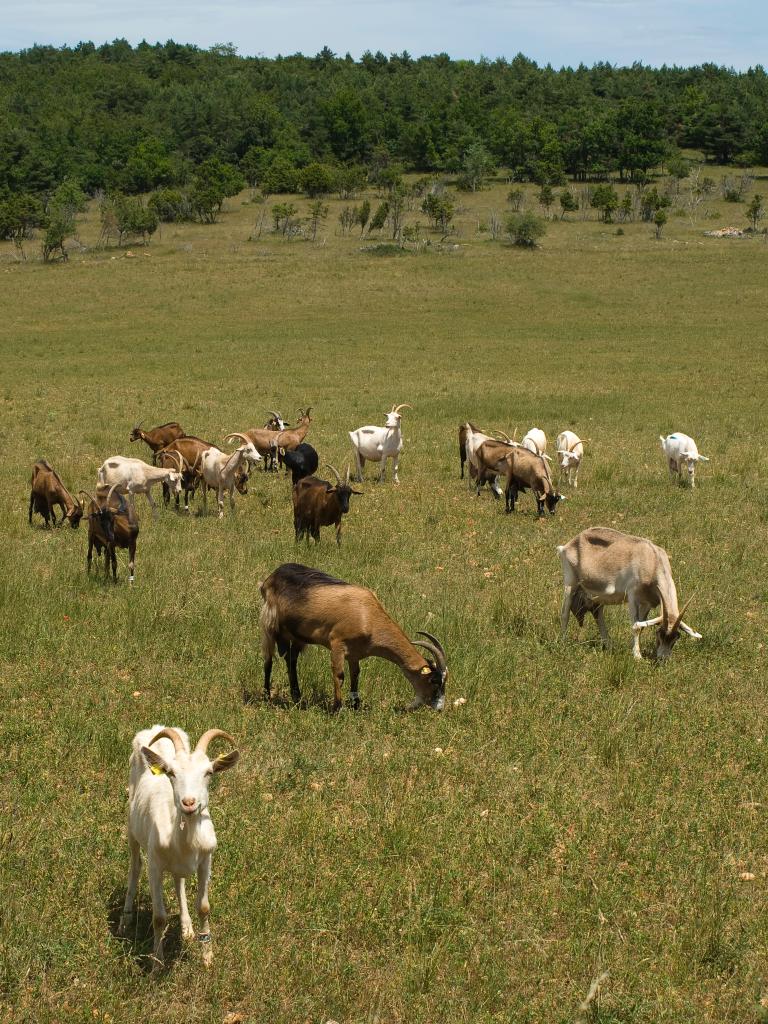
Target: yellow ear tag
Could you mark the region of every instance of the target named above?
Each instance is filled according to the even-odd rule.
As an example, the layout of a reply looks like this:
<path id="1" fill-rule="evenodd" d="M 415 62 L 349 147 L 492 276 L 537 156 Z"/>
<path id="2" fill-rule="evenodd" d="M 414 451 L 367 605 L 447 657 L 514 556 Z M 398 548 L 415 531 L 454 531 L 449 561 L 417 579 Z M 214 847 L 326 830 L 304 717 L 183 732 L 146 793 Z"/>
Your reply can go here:
<path id="1" fill-rule="evenodd" d="M 431 674 L 432 670 L 429 666 L 426 665 L 420 670 L 422 675 Z"/>
<path id="2" fill-rule="evenodd" d="M 153 764 L 149 766 L 151 771 L 153 775 L 159 775 L 163 774 L 163 770 L 159 765 Z"/>

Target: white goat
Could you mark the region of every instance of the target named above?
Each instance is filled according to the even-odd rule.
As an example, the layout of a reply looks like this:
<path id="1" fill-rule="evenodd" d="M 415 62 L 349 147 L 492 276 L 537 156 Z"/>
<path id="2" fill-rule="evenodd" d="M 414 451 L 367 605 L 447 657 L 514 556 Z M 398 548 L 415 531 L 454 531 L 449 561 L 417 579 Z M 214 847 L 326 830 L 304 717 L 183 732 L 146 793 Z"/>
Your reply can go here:
<path id="1" fill-rule="evenodd" d="M 695 468 L 697 462 L 710 462 L 709 458 L 699 454 L 696 443 L 690 436 L 680 433 L 672 433 L 665 438 L 660 436 L 661 445 L 668 462 L 670 477 L 673 481 L 677 477 L 682 483 L 686 470 L 692 490 L 695 486 Z"/>
<path id="2" fill-rule="evenodd" d="M 145 494 L 155 517 L 157 509 L 150 490 L 156 485 L 166 483 L 173 494 L 179 494 L 181 490 L 183 461 L 179 453 L 174 453 L 178 457 L 179 470 L 151 466 L 140 459 L 115 456 L 108 458 L 98 470 L 97 478 L 99 487 L 115 487 L 119 494 L 130 494 L 135 506 L 135 494 Z"/>
<path id="3" fill-rule="evenodd" d="M 204 480 L 203 495 L 204 510 L 207 514 L 207 491 L 209 486 L 216 488 L 219 518 L 223 518 L 224 512 L 223 494 L 229 492 L 230 506 L 233 510 L 235 506 L 234 495 L 237 469 L 245 462 L 255 464 L 261 460 L 261 456 L 250 439 L 243 434 L 233 433 L 226 438 L 239 437 L 246 441 L 231 454 L 212 447 L 200 453 L 200 470 Z"/>
<path id="4" fill-rule="evenodd" d="M 667 553 L 649 540 L 601 527 L 586 529 L 566 544 L 557 548 L 563 572 L 564 594 L 561 610 L 562 639 L 566 636 L 571 611 L 582 626 L 585 613 L 590 612 L 596 619 L 604 647 L 609 645 L 609 636 L 604 617 L 604 605 L 627 603 L 634 636 L 633 653 L 635 658 L 641 658 L 640 633 L 644 628 L 658 625 L 656 651 L 656 658 L 661 659 L 668 657 L 681 632 L 695 639 L 702 637 L 683 622 L 682 617 L 690 601 L 679 611 L 676 590 Z M 650 610 L 661 604 L 661 614 L 651 619 L 646 618 Z"/>
<path id="5" fill-rule="evenodd" d="M 211 962 L 208 889 L 212 855 L 216 848 L 216 836 L 208 809 L 210 779 L 213 774 L 233 767 L 240 757 L 237 749 L 209 760 L 207 746 L 216 736 L 235 741 L 221 729 L 210 729 L 204 733 L 192 752 L 187 734 L 182 729 L 157 726 L 134 735 L 130 763 L 128 822 L 128 840 L 131 858 L 125 901 L 118 932 L 126 936 L 132 924 L 134 899 L 141 870 L 141 849 L 145 852 L 152 903 L 154 940 L 154 969 L 163 966 L 163 941 L 167 918 L 163 897 L 163 875 L 167 872 L 173 875 L 179 907 L 182 939 L 194 939 L 194 929 L 186 902 L 185 879 L 197 874 L 197 912 L 199 920 L 199 941 L 203 944 L 203 960 L 207 967 Z"/>
<path id="6" fill-rule="evenodd" d="M 400 409 L 413 407 L 404 403 L 393 407 L 386 417 L 386 423 L 384 427 L 370 425 L 348 432 L 353 445 L 356 462 L 356 480 L 362 481 L 365 461 L 381 462 L 381 470 L 379 476 L 379 483 L 385 479 L 386 459 L 393 459 L 393 478 L 395 483 L 399 483 L 398 473 L 399 457 L 402 446 L 401 421 Z"/>
<path id="7" fill-rule="evenodd" d="M 568 484 L 577 489 L 578 483 L 578 474 L 583 456 L 583 442 L 575 433 L 569 430 L 564 430 L 558 436 L 556 442 L 556 450 L 562 478 L 563 473 Z"/>
<path id="8" fill-rule="evenodd" d="M 546 454 L 547 442 L 546 436 L 540 428 L 532 427 L 521 441 L 521 446 L 526 448 L 533 453 L 542 457 L 551 462 L 550 457 Z"/>

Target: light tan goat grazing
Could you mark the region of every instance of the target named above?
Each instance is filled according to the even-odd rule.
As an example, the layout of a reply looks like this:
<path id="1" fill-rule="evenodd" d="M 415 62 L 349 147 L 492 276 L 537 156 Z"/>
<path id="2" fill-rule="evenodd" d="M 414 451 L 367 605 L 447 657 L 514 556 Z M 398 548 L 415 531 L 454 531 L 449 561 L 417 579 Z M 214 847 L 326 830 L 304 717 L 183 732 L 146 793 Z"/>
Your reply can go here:
<path id="1" fill-rule="evenodd" d="M 684 623 L 682 617 L 690 601 L 679 611 L 676 589 L 666 551 L 648 540 L 603 527 L 593 527 L 585 530 L 566 544 L 557 548 L 563 570 L 564 594 L 561 612 L 562 638 L 566 636 L 569 617 L 572 612 L 581 626 L 587 611 L 595 617 L 604 647 L 609 645 L 609 636 L 604 617 L 604 605 L 627 603 L 634 636 L 633 651 L 635 658 L 641 658 L 640 633 L 645 628 L 658 625 L 655 656 L 660 660 L 668 657 L 682 632 L 697 640 L 702 636 Z M 651 610 L 661 604 L 661 614 L 653 618 L 647 618 Z"/>

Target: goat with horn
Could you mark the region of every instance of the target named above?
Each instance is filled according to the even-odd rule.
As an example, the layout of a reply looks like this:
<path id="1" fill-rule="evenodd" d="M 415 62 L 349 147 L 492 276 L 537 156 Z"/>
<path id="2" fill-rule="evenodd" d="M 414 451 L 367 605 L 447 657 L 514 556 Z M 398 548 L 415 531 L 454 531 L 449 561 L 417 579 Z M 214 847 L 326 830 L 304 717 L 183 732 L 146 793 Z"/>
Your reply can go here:
<path id="1" fill-rule="evenodd" d="M 385 477 L 387 460 L 391 459 L 393 463 L 393 477 L 395 484 L 399 483 L 398 472 L 400 454 L 403 444 L 401 429 L 401 408 L 414 408 L 406 402 L 396 406 L 386 415 L 386 422 L 384 426 L 367 425 L 349 432 L 354 451 L 356 463 L 356 480 L 363 481 L 363 471 L 366 460 L 381 463 L 381 468 L 378 479 L 381 483 Z"/>
<path id="2" fill-rule="evenodd" d="M 335 711 L 341 707 L 345 660 L 349 664 L 351 705 L 358 708 L 360 701 L 358 687 L 360 660 L 378 656 L 395 664 L 410 682 L 415 694 L 410 710 L 425 705 L 435 710 L 443 710 L 448 672 L 445 652 L 439 641 L 430 634 L 419 631 L 424 640 L 410 640 L 384 609 L 371 590 L 348 583 L 301 564 L 287 563 L 278 567 L 259 587 L 264 601 L 260 617 L 264 663 L 264 686 L 266 699 L 271 696 L 271 674 L 275 648 L 286 661 L 292 700 L 297 704 L 301 698 L 297 669 L 298 657 L 307 645 L 322 645 L 330 651 Z M 424 649 L 430 657 L 424 658 L 416 648 Z"/>
<path id="3" fill-rule="evenodd" d="M 698 640 L 702 637 L 682 620 L 691 600 L 680 610 L 667 552 L 649 540 L 602 527 L 588 528 L 557 550 L 563 571 L 564 593 L 561 611 L 562 638 L 566 636 L 569 617 L 572 612 L 581 626 L 587 611 L 596 619 L 604 647 L 609 645 L 609 636 L 604 617 L 604 606 L 627 602 L 634 635 L 633 656 L 641 659 L 640 636 L 643 629 L 657 625 L 655 656 L 660 660 L 669 656 L 681 633 Z M 660 615 L 648 618 L 650 611 L 660 605 Z"/>
<path id="4" fill-rule="evenodd" d="M 234 744 L 233 738 L 221 729 L 210 729 L 202 734 L 193 752 L 186 733 L 179 728 L 157 725 L 135 734 L 132 744 L 128 798 L 128 837 L 131 859 L 124 907 L 119 926 L 119 935 L 129 934 L 134 918 L 133 908 L 141 867 L 141 849 L 145 853 L 152 903 L 154 939 L 154 969 L 164 966 L 163 939 L 167 924 L 167 916 L 163 896 L 163 874 L 172 873 L 179 905 L 182 939 L 191 940 L 196 936 L 186 902 L 185 879 L 197 874 L 197 911 L 199 923 L 198 941 L 202 944 L 204 964 L 208 967 L 212 960 L 208 894 L 212 855 L 218 843 L 208 808 L 210 779 L 215 774 L 233 767 L 240 757 L 237 749 L 210 759 L 207 752 L 210 742 L 220 737 Z"/>
<path id="5" fill-rule="evenodd" d="M 350 485 L 350 470 L 348 465 L 344 482 L 338 472 L 332 465 L 327 464 L 337 480 L 336 485 L 313 476 L 308 476 L 298 480 L 293 489 L 294 524 L 295 538 L 297 542 L 306 534 L 309 542 L 310 535 L 319 544 L 321 527 L 331 525 L 336 526 L 336 537 L 337 545 L 341 545 L 341 518 L 348 513 L 351 495 L 361 495 L 362 492 L 354 490 Z"/>

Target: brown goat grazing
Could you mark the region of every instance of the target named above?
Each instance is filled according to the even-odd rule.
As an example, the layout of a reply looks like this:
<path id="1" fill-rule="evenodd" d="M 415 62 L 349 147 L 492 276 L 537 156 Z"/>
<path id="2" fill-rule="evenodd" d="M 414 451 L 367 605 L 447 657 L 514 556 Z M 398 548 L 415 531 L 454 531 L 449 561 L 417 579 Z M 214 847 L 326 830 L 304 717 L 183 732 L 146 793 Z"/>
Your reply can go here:
<path id="1" fill-rule="evenodd" d="M 146 432 L 141 429 L 140 423 L 133 427 L 130 436 L 130 442 L 142 440 L 149 446 L 154 454 L 178 438 L 184 436 L 184 431 L 180 424 L 174 421 L 154 428 Z M 155 462 L 153 453 L 153 465 Z"/>
<path id="2" fill-rule="evenodd" d="M 266 700 L 271 696 L 271 673 L 275 646 L 287 664 L 292 700 L 297 704 L 301 698 L 297 669 L 298 657 L 307 645 L 320 645 L 330 650 L 334 689 L 334 709 L 341 707 L 345 659 L 349 665 L 351 704 L 359 707 L 358 681 L 360 660 L 373 656 L 395 663 L 411 684 L 416 695 L 410 709 L 426 704 L 435 710 L 443 710 L 448 671 L 444 649 L 435 637 L 420 631 L 425 641 L 410 641 L 384 609 L 372 591 L 340 580 L 300 564 L 286 563 L 277 568 L 259 587 L 264 601 L 260 618 L 264 664 L 264 686 Z M 432 658 L 425 660 L 416 647 L 424 648 Z"/>
<path id="3" fill-rule="evenodd" d="M 46 527 L 49 526 L 49 517 L 56 526 L 54 506 L 58 505 L 62 514 L 59 525 L 63 524 L 65 518 L 69 518 L 72 528 L 77 528 L 84 511 L 78 500 L 74 498 L 66 488 L 57 473 L 46 460 L 42 459 L 33 464 L 28 519 L 31 525 L 33 511 L 44 517 Z"/>
<path id="4" fill-rule="evenodd" d="M 87 570 L 90 575 L 93 549 L 95 548 L 97 557 L 104 551 L 105 559 L 105 575 L 108 577 L 111 564 L 114 583 L 117 583 L 117 569 L 116 548 L 127 549 L 128 555 L 129 583 L 133 583 L 135 576 L 135 556 L 139 525 L 132 505 L 126 502 L 123 495 L 115 494 L 116 484 L 110 488 L 98 487 L 95 497 L 85 491 L 81 491 L 89 501 L 87 514 L 88 522 L 88 537 Z"/>
<path id="5" fill-rule="evenodd" d="M 337 545 L 341 545 L 341 524 L 342 516 L 348 513 L 351 494 L 360 495 L 364 493 L 352 489 L 349 482 L 350 471 L 348 466 L 344 483 L 335 468 L 329 465 L 337 480 L 335 485 L 313 476 L 303 477 L 293 486 L 293 499 L 295 538 L 298 543 L 305 533 L 309 542 L 310 535 L 319 544 L 321 526 L 335 525 Z"/>
<path id="6" fill-rule="evenodd" d="M 518 493 L 533 490 L 537 505 L 537 509 L 540 516 L 544 515 L 545 509 L 554 514 L 558 501 L 564 500 L 562 495 L 556 492 L 552 483 L 548 464 L 544 458 L 520 446 L 515 446 L 502 442 L 489 441 L 483 443 L 477 451 L 480 474 L 478 481 L 478 494 L 480 486 L 489 478 L 499 475 L 506 477 L 506 512 L 514 512 Z"/>

